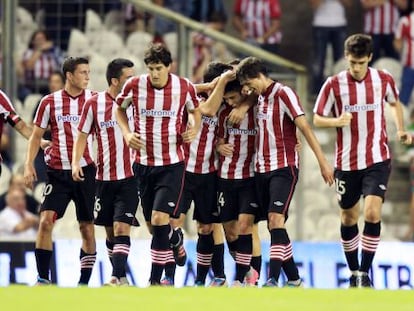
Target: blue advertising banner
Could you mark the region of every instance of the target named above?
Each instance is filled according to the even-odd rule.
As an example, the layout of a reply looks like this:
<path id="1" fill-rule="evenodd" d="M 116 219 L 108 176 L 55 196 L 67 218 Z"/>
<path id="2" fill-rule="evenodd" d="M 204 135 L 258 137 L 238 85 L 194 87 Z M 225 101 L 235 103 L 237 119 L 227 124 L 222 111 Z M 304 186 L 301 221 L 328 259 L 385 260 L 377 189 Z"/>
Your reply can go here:
<path id="1" fill-rule="evenodd" d="M 348 288 L 349 273 L 340 243 L 321 243 L 297 242 L 293 244 L 294 257 L 306 287 L 326 289 L 339 288 Z M 382 242 L 379 246 L 370 276 L 376 289 L 412 289 L 414 284 L 414 243 L 388 242 Z M 34 242 L 0 242 L 0 286 L 7 286 L 14 283 L 31 285 L 35 283 L 37 273 L 34 252 Z M 51 266 L 51 278 L 54 284 L 64 287 L 72 287 L 77 286 L 79 275 L 79 258 L 80 240 L 57 240 L 54 244 L 54 253 Z M 147 287 L 151 264 L 149 240 L 133 240 L 128 263 L 128 278 L 131 284 L 140 287 Z M 196 270 L 196 241 L 186 241 L 185 245 L 188 255 L 188 259 L 185 267 L 177 267 L 175 282 L 177 287 L 193 286 Z M 112 270 L 106 251 L 105 241 L 99 240 L 97 244 L 97 261 L 89 285 L 93 287 L 99 287 L 109 280 Z M 269 241 L 263 241 L 262 246 L 263 263 L 259 285 L 265 283 L 269 259 Z M 234 279 L 235 262 L 225 249 L 225 271 L 229 282 Z M 281 287 L 284 283 L 283 273 L 280 280 Z M 213 276 L 210 274 L 207 283 Z"/>

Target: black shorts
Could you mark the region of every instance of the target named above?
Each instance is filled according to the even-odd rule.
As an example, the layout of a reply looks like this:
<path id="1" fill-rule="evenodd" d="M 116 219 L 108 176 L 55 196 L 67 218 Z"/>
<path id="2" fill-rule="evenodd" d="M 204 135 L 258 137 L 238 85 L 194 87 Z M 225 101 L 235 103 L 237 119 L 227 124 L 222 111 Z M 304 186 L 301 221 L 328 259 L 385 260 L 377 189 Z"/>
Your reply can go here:
<path id="1" fill-rule="evenodd" d="M 373 195 L 381 197 L 384 201 L 384 198 L 391 170 L 391 160 L 387 160 L 383 162 L 376 163 L 365 169 L 353 171 L 347 171 L 335 170 L 335 187 L 339 204 L 342 209 L 348 209 L 353 207 L 359 200 L 361 196 Z"/>
<path id="2" fill-rule="evenodd" d="M 266 217 L 266 220 L 269 212 L 279 213 L 284 215 L 287 221 L 290 203 L 292 199 L 297 182 L 299 170 L 293 166 L 289 166 L 284 168 L 279 169 L 266 173 L 256 173 L 255 177 L 257 193 L 262 213 L 261 212 L 261 217 Z"/>
<path id="3" fill-rule="evenodd" d="M 146 166 L 139 164 L 136 167 L 136 177 L 139 181 L 139 190 L 144 217 L 147 222 L 151 220 L 152 210 L 163 212 L 173 216 L 178 213 L 178 205 L 181 198 L 184 184 L 184 162 L 180 162 L 175 164 L 164 166 Z"/>
<path id="4" fill-rule="evenodd" d="M 182 213 L 186 214 L 191 205 L 194 201 L 194 210 L 193 219 L 203 224 L 219 223 L 217 204 L 217 176 L 215 172 L 204 174 L 197 174 L 186 172 L 185 174 L 184 191 L 179 205 L 178 214 L 174 216 L 179 217 Z"/>
<path id="5" fill-rule="evenodd" d="M 135 177 L 132 177 L 117 181 L 96 181 L 96 191 L 94 211 L 95 217 L 95 224 L 103 226 L 113 226 L 114 221 L 125 223 L 130 225 L 139 226 L 139 223 L 135 216 L 138 205 L 138 194 L 136 190 L 137 184 Z"/>
<path id="6" fill-rule="evenodd" d="M 57 219 L 62 218 L 70 201 L 73 200 L 75 205 L 77 218 L 78 221 L 94 221 L 94 213 L 95 177 L 96 169 L 94 164 L 83 167 L 84 181 L 76 182 L 72 179 L 72 170 L 59 170 L 48 168 L 47 171 L 48 181 L 45 186 L 43 193 L 44 198 L 39 211 L 51 210 L 57 213 Z"/>
<path id="7" fill-rule="evenodd" d="M 218 180 L 218 197 L 217 201 L 220 215 L 220 221 L 224 223 L 229 221 L 238 220 L 239 214 L 248 214 L 253 215 L 256 219 L 260 212 L 256 191 L 254 178 L 243 179 L 239 180 L 231 180 L 220 178 Z"/>

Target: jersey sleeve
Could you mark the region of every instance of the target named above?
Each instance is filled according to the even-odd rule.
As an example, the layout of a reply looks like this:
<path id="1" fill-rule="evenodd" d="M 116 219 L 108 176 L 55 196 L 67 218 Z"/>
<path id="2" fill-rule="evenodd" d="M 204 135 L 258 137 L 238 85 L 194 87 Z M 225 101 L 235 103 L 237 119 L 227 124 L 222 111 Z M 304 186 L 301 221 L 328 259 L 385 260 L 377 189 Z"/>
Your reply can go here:
<path id="1" fill-rule="evenodd" d="M 316 100 L 315 105 L 313 110 L 314 114 L 325 117 L 329 116 L 332 110 L 335 100 L 332 84 L 332 79 L 330 76 L 325 82 L 322 87 Z"/>
<path id="2" fill-rule="evenodd" d="M 50 95 L 46 95 L 48 96 L 43 97 L 40 102 L 37 109 L 34 119 L 33 123 L 37 126 L 41 128 L 46 129 L 48 126 L 50 118 L 50 106 L 51 100 Z"/>
<path id="3" fill-rule="evenodd" d="M 120 93 L 116 98 L 116 101 L 117 105 L 118 105 L 124 109 L 126 109 L 130 104 L 132 99 L 133 93 L 133 85 L 137 83 L 139 78 L 140 77 L 130 77 L 125 83 Z"/>
<path id="4" fill-rule="evenodd" d="M 82 111 L 80 121 L 78 126 L 78 130 L 81 132 L 88 134 L 92 132 L 92 128 L 94 124 L 94 118 L 93 107 L 96 102 L 97 96 L 98 95 L 96 95 L 86 101 Z"/>
<path id="5" fill-rule="evenodd" d="M 285 111 L 289 116 L 292 120 L 301 115 L 304 115 L 304 112 L 299 100 L 299 98 L 297 95 L 290 87 L 284 86 L 280 91 L 280 97 L 284 103 Z"/>
<path id="6" fill-rule="evenodd" d="M 190 82 L 188 80 L 188 90 L 186 100 L 186 106 L 187 110 L 192 111 L 197 108 L 198 108 L 199 104 L 199 100 L 196 94 L 196 90 L 194 85 Z"/>
<path id="7" fill-rule="evenodd" d="M 19 116 L 16 112 L 14 107 L 11 102 L 9 98 L 5 93 L 0 90 L 0 112 L 4 117 L 4 118 L 10 125 L 14 126 L 21 120 Z"/>

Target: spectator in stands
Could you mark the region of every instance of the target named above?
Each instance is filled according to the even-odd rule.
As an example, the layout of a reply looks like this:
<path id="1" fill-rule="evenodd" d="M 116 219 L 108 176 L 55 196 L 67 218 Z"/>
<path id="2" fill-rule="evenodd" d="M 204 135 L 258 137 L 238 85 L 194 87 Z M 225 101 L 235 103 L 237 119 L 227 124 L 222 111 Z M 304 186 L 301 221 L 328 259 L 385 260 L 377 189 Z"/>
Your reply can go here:
<path id="1" fill-rule="evenodd" d="M 395 33 L 394 46 L 396 50 L 400 53 L 400 58 L 403 69 L 401 80 L 400 100 L 405 106 L 409 105 L 411 96 L 414 86 L 414 39 L 413 35 L 414 25 L 414 10 L 410 15 L 404 16 L 399 20 L 396 32 Z"/>
<path id="2" fill-rule="evenodd" d="M 58 49 L 49 38 L 47 33 L 42 30 L 38 30 L 33 33 L 29 45 L 23 56 L 22 65 L 24 73 L 24 86 L 26 94 L 20 94 L 19 97 L 22 101 L 25 96 L 31 93 L 39 93 L 45 96 L 48 92 L 48 79 L 53 72 L 59 69 L 62 61 L 62 54 L 59 48 Z"/>
<path id="3" fill-rule="evenodd" d="M 28 212 L 35 214 L 38 214 L 38 209 L 40 202 L 39 202 L 30 194 L 25 191 L 24 177 L 21 173 L 17 173 L 13 175 L 12 176 L 9 182 L 9 187 L 7 192 L 1 195 L 0 196 L 0 210 L 4 209 L 7 205 L 6 201 L 7 193 L 8 193 L 13 189 L 19 189 L 25 192 L 25 200 Z"/>
<path id="4" fill-rule="evenodd" d="M 39 224 L 39 217 L 26 209 L 25 191 L 19 188 L 15 187 L 14 188 L 10 188 L 6 195 L 6 208 L 0 212 L 0 236 L 3 240 L 16 239 L 25 239 L 35 240 L 36 236 L 37 228 Z"/>
<path id="5" fill-rule="evenodd" d="M 336 62 L 343 57 L 343 44 L 346 38 L 347 30 L 346 31 L 347 21 L 345 11 L 345 7 L 350 7 L 352 4 L 352 0 L 309 0 L 310 3 L 314 12 L 312 25 L 313 43 L 313 60 L 312 64 L 313 84 L 313 94 L 317 94 L 322 86 L 324 78 L 324 70 L 328 45 L 331 44 L 333 55 L 333 62 Z"/>
<path id="6" fill-rule="evenodd" d="M 34 164 L 37 174 L 37 179 L 36 183 L 47 182 L 47 167 L 45 163 L 44 156 L 44 152 L 41 148 L 36 156 Z M 48 83 L 49 93 L 53 93 L 60 90 L 64 88 L 64 78 L 61 71 L 55 71 L 49 76 Z M 43 136 L 44 139 L 51 140 L 51 134 L 49 128 Z M 33 119 L 34 119 L 37 108 L 34 110 Z"/>
<path id="7" fill-rule="evenodd" d="M 233 57 L 229 57 L 227 49 L 217 42 L 211 38 L 201 33 L 195 33 L 193 37 L 194 57 L 192 82 L 196 83 L 200 83 L 203 79 L 203 75 L 206 69 L 208 64 L 213 60 L 221 62 L 225 62 L 229 61 Z M 217 11 L 212 13 L 209 19 L 206 24 L 206 27 L 219 31 L 223 31 L 226 23 L 226 16 L 223 12 Z"/>
<path id="8" fill-rule="evenodd" d="M 371 0 L 361 0 L 362 7 L 365 11 L 364 16 L 364 32 L 372 36 L 373 42 L 373 55 L 370 64 L 373 64 L 379 57 L 390 57 L 398 60 L 398 54 L 393 47 L 394 33 L 399 17 L 399 10 L 405 10 L 408 4 L 407 0 L 379 0 L 375 1 Z"/>
<path id="9" fill-rule="evenodd" d="M 233 23 L 235 30 L 239 33 L 242 40 L 258 46 L 267 51 L 277 54 L 279 49 L 279 44 L 281 43 L 282 35 L 280 27 L 281 15 L 281 9 L 279 0 L 235 0 Z"/>
<path id="10" fill-rule="evenodd" d="M 191 6 L 192 10 L 190 14 L 190 18 L 203 23 L 210 21 L 217 12 L 221 12 L 224 16 L 227 21 L 227 15 L 223 0 L 191 0 L 192 4 Z"/>
<path id="11" fill-rule="evenodd" d="M 158 5 L 170 10 L 188 17 L 192 10 L 190 3 L 186 0 L 153 0 L 154 4 Z M 170 32 L 175 32 L 177 27 L 174 21 L 167 20 L 158 16 L 155 16 L 154 26 L 155 36 L 155 41 L 162 40 L 163 34 Z"/>

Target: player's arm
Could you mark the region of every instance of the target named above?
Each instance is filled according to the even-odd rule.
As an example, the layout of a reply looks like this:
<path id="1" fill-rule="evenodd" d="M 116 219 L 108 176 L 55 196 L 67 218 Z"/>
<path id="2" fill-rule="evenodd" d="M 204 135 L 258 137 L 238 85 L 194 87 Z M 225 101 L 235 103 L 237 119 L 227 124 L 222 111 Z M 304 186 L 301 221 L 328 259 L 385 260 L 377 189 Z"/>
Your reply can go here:
<path id="1" fill-rule="evenodd" d="M 85 150 L 87 143 L 87 139 L 89 134 L 78 130 L 78 134 L 74 144 L 74 147 L 72 153 L 72 161 L 71 165 L 72 169 L 72 177 L 74 181 L 82 181 L 84 180 L 84 176 L 83 171 L 80 165 L 80 161 Z"/>
<path id="2" fill-rule="evenodd" d="M 408 145 L 412 143 L 412 136 L 405 130 L 404 123 L 403 111 L 401 102 L 399 100 L 393 103 L 390 103 L 391 110 L 396 128 L 397 130 L 397 137 L 399 141 L 403 144 L 404 144 Z"/>
<path id="3" fill-rule="evenodd" d="M 24 120 L 20 119 L 18 120 L 16 124 L 12 125 L 17 132 L 24 137 L 24 138 L 29 139 L 32 133 L 33 129 L 32 127 L 27 124 Z M 51 142 L 42 138 L 41 140 L 40 147 L 43 149 L 51 145 Z"/>
<path id="4" fill-rule="evenodd" d="M 246 96 L 244 101 L 239 104 L 239 106 L 235 107 L 231 110 L 229 115 L 228 118 L 229 123 L 234 124 L 238 124 L 244 119 L 246 114 L 251 107 L 257 103 L 257 95 L 252 94 L 248 96 Z"/>
<path id="5" fill-rule="evenodd" d="M 202 115 L 211 116 L 209 117 L 215 116 L 222 103 L 223 99 L 224 92 L 227 82 L 231 81 L 235 79 L 235 70 L 230 70 L 223 73 L 220 77 L 213 91 L 209 96 L 207 100 L 200 104 L 199 109 Z"/>
<path id="6" fill-rule="evenodd" d="M 128 117 L 126 111 L 131 102 L 132 97 L 128 97 L 124 99 L 123 103 L 117 108 L 115 113 L 118 124 L 122 132 L 125 141 L 128 147 L 137 150 L 143 148 L 144 146 L 142 142 L 138 133 L 134 132 L 130 129 L 128 121 Z"/>
<path id="7" fill-rule="evenodd" d="M 200 129 L 201 125 L 201 113 L 199 109 L 200 108 L 197 108 L 193 110 L 187 110 L 188 114 L 188 120 L 186 130 L 182 135 L 184 142 L 189 143 L 193 141 L 197 135 Z"/>
<path id="8" fill-rule="evenodd" d="M 296 117 L 294 121 L 295 125 L 299 128 L 316 157 L 319 164 L 322 176 L 325 182 L 330 186 L 334 183 L 334 179 L 333 170 L 332 166 L 329 164 L 326 158 L 318 141 L 311 128 L 304 115 Z"/>
<path id="9" fill-rule="evenodd" d="M 45 131 L 46 130 L 36 125 L 35 124 L 32 133 L 28 141 L 28 146 L 25 164 L 24 167 L 24 174 L 25 184 L 27 188 L 33 189 L 33 182 L 37 180 L 37 176 L 36 172 L 34 168 L 34 160 L 39 150 L 41 143 L 41 141 Z"/>
<path id="10" fill-rule="evenodd" d="M 352 118 L 352 114 L 348 112 L 346 112 L 337 117 L 327 117 L 319 115 L 315 113 L 313 117 L 313 122 L 314 126 L 322 128 L 337 127 L 342 127 L 349 126 L 351 122 Z"/>
<path id="11" fill-rule="evenodd" d="M 217 77 L 210 82 L 200 83 L 194 84 L 197 94 L 204 93 L 210 93 L 215 87 L 220 77 Z"/>

